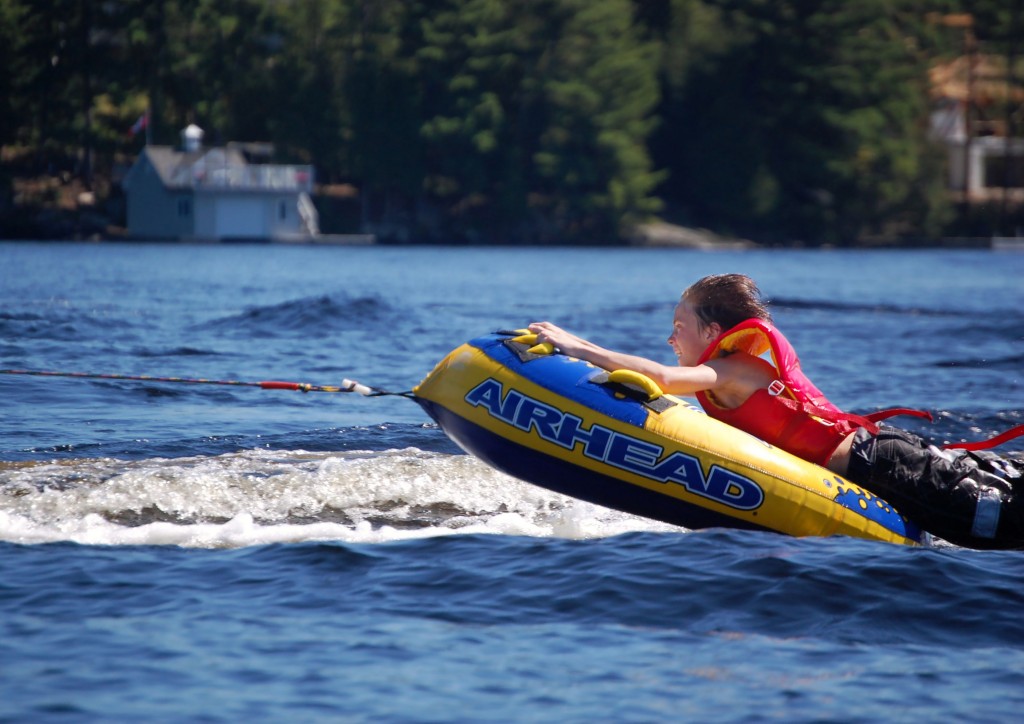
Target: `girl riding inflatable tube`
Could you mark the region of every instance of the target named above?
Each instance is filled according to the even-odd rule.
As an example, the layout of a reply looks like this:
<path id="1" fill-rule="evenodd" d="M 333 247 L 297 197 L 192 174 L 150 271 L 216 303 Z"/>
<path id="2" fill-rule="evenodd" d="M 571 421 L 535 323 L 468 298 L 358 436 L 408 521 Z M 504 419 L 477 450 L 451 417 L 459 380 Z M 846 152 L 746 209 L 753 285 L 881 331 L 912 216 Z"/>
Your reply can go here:
<path id="1" fill-rule="evenodd" d="M 849 536 L 910 545 L 925 542 L 928 536 L 883 500 L 818 465 L 812 464 L 710 417 L 680 398 L 663 394 L 652 381 L 634 372 L 608 372 L 535 343 L 535 336 L 521 332 L 499 332 L 474 339 L 449 353 L 413 391 L 416 400 L 458 446 L 510 475 L 548 489 L 603 506 L 692 529 L 723 527 L 772 531 L 797 536 Z"/>

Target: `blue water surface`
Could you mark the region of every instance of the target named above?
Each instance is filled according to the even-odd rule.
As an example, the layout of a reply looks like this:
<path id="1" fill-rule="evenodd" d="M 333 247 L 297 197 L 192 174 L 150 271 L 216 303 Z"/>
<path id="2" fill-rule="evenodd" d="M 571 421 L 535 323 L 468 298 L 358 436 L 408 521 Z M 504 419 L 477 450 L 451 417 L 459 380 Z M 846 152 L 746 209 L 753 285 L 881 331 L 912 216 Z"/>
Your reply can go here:
<path id="1" fill-rule="evenodd" d="M 0 374 L 0 721 L 982 721 L 1017 722 L 1024 699 L 1024 557 L 1019 551 L 980 552 L 943 545 L 914 548 L 844 538 L 806 539 L 731 530 L 686 531 L 578 503 L 505 477 L 463 454 L 405 398 L 261 390 L 251 387 Z M 395 392 L 410 389 L 452 348 L 483 333 L 548 318 L 608 346 L 668 361 L 671 311 L 683 287 L 706 273 L 741 271 L 755 276 L 815 382 L 838 404 L 858 412 L 899 405 L 932 409 L 935 423 L 912 419 L 905 425 L 938 440 L 975 439 L 1024 422 L 1024 254 L 984 251 L 729 251 L 4 243 L 0 245 L 0 368 L 251 381 L 277 379 L 332 385 L 346 377 Z"/>

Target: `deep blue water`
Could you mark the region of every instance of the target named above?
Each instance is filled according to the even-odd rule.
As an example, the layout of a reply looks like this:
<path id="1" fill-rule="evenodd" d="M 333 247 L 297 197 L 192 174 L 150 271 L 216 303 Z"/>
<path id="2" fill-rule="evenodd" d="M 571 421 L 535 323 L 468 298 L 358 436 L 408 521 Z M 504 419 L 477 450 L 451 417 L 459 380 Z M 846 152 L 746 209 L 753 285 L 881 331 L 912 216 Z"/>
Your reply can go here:
<path id="1" fill-rule="evenodd" d="M 1024 693 L 1024 553 L 902 547 L 844 538 L 806 539 L 728 530 L 686 531 L 574 501 L 508 478 L 458 451 L 410 400 L 220 386 L 0 375 L 0 721 L 662 721 L 1018 721 Z M 840 406 L 863 412 L 897 404 L 932 409 L 937 421 L 905 424 L 940 440 L 979 438 L 1024 421 L 1024 254 L 978 251 L 755 251 L 384 248 L 0 243 L 0 368 L 240 380 L 281 379 L 329 386 L 346 377 L 389 390 L 409 390 L 448 350 L 481 333 L 548 318 L 613 347 L 665 359 L 672 308 L 682 288 L 707 272 L 743 271 L 757 278 L 811 377 Z"/>

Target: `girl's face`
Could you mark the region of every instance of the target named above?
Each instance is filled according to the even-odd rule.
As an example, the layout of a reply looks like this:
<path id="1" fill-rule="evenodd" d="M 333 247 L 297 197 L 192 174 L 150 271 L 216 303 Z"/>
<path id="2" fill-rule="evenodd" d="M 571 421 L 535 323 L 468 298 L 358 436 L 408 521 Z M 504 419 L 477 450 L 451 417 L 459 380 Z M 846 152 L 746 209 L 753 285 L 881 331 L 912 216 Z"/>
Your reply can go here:
<path id="1" fill-rule="evenodd" d="M 707 346 L 720 332 L 719 326 L 716 322 L 704 327 L 688 302 L 684 299 L 679 302 L 675 309 L 673 321 L 673 330 L 667 341 L 675 353 L 680 365 L 685 366 L 694 366 Z"/>

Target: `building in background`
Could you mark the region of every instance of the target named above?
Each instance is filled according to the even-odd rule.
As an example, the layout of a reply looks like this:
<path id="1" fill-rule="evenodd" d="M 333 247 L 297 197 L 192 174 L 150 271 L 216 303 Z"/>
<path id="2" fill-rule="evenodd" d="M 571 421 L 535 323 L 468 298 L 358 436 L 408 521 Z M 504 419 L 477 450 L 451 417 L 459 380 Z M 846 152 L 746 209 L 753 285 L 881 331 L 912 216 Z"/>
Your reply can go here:
<path id="1" fill-rule="evenodd" d="M 1020 68 L 1024 60 L 1010 49 L 1004 54 L 984 52 L 974 35 L 974 18 L 968 14 L 935 16 L 934 20 L 963 34 L 963 53 L 951 61 L 932 66 L 930 75 L 933 103 L 931 136 L 946 146 L 948 154 L 948 187 L 961 201 L 970 204 L 996 201 L 1017 206 L 1024 203 L 1024 139 L 1022 135 L 1024 116 L 1024 85 L 1021 81 Z"/>
<path id="2" fill-rule="evenodd" d="M 182 131 L 181 149 L 165 146 L 147 145 L 124 178 L 123 185 L 127 200 L 127 231 L 132 238 L 208 241 L 251 240 L 282 241 L 315 241 L 319 234 L 318 214 L 310 196 L 314 182 L 314 168 L 307 165 L 281 165 L 251 162 L 250 157 L 270 155 L 271 148 L 264 144 L 229 144 L 225 147 L 202 147 L 203 131 L 194 124 Z"/>

